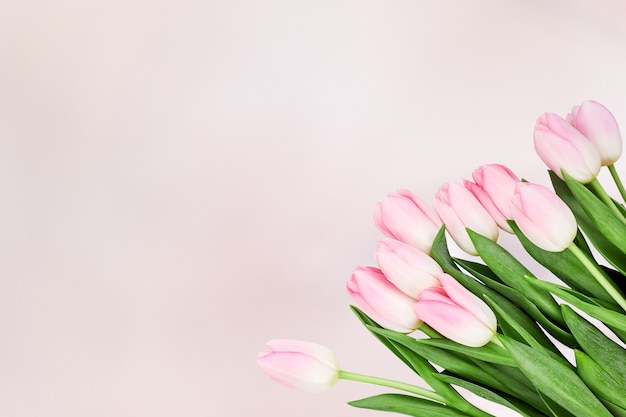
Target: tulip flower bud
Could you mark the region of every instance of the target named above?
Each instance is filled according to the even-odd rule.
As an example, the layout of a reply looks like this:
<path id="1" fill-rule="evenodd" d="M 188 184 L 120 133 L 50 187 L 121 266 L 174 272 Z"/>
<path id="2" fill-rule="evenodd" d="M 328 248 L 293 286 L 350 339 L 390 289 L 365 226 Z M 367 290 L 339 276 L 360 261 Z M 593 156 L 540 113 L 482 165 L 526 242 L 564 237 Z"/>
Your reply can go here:
<path id="1" fill-rule="evenodd" d="M 448 232 L 460 248 L 469 254 L 474 255 L 478 254 L 466 230 L 468 228 L 495 241 L 498 237 L 498 228 L 494 220 L 491 216 L 472 193 L 464 187 L 458 184 L 450 183 L 443 184 L 437 193 L 433 204 L 436 212 L 444 223 Z"/>
<path id="2" fill-rule="evenodd" d="M 465 188 L 469 190 L 478 200 L 485 209 L 490 215 L 499 227 L 509 233 L 513 232 L 507 222 L 507 219 L 502 213 L 495 205 L 485 190 L 484 190 L 477 184 L 467 180 L 464 180 L 464 184 Z"/>
<path id="3" fill-rule="evenodd" d="M 355 304 L 382 327 L 403 333 L 413 332 L 422 323 L 415 314 L 413 307 L 415 300 L 402 292 L 389 281 L 379 269 L 371 267 L 357 267 L 348 281 L 347 289 Z"/>
<path id="4" fill-rule="evenodd" d="M 295 340 L 274 339 L 267 342 L 268 348 L 257 355 L 257 364 L 268 376 L 282 385 L 308 392 L 322 392 L 331 389 L 338 379 L 339 371 L 338 361 L 332 351 L 324 346 L 307 342 Z"/>
<path id="5" fill-rule="evenodd" d="M 386 238 L 379 241 L 376 253 L 376 257 L 379 267 L 390 282 L 403 292 L 409 296 L 416 299 L 420 292 L 427 288 L 434 286 L 439 286 L 439 282 L 435 275 L 443 272 L 440 266 L 428 255 L 409 245 L 394 239 Z"/>
<path id="6" fill-rule="evenodd" d="M 601 160 L 598 152 L 589 140 L 559 116 L 551 113 L 544 113 L 537 121 L 534 132 L 534 144 L 536 152 L 549 168 L 562 178 L 561 169 L 565 170 L 575 180 L 582 183 L 588 183 L 597 176 L 601 167 Z"/>
<path id="7" fill-rule="evenodd" d="M 414 308 L 419 318 L 442 335 L 451 340 L 469 347 L 479 347 L 488 343 L 493 337 L 497 329 L 497 320 L 494 314 L 484 302 L 461 285 L 450 275 L 444 273 L 437 276 L 442 286 L 428 289 L 421 293 Z"/>
<path id="8" fill-rule="evenodd" d="M 543 186 L 536 184 L 520 182 L 516 186 L 515 192 L 512 199 L 512 213 L 513 219 L 524 235 L 533 243 L 540 248 L 552 252 L 561 252 L 571 245 L 577 233 L 577 225 L 574 215 L 567 205 L 551 190 Z"/>
<path id="9" fill-rule="evenodd" d="M 465 183 L 466 187 L 474 194 L 496 221 L 502 229 L 512 233 L 512 230 L 506 221 L 511 219 L 511 214 L 510 203 L 516 183 L 521 180 L 507 167 L 499 164 L 488 164 L 478 168 L 471 174 L 475 182 L 475 186 L 468 186 L 469 181 Z"/>
<path id="10" fill-rule="evenodd" d="M 426 253 L 429 253 L 434 239 L 442 225 L 440 220 L 424 202 L 408 190 L 399 190 L 395 193 L 390 193 L 385 200 L 377 204 L 374 215 L 374 221 L 379 230 L 386 236 L 399 240 L 413 246 Z"/>
<path id="11" fill-rule="evenodd" d="M 584 135 L 593 145 L 600 155 L 602 166 L 612 165 L 621 157 L 623 144 L 619 128 L 617 122 L 611 112 L 601 104 L 594 101 L 586 101 L 581 104 L 573 107 L 571 113 L 567 115 L 566 121 Z"/>

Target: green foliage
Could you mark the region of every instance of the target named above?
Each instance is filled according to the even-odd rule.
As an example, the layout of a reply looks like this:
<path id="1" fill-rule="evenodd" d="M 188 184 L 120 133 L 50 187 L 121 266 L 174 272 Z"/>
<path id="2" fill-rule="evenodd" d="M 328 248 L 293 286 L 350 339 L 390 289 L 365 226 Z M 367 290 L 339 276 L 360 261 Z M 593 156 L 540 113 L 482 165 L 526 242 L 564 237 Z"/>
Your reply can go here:
<path id="1" fill-rule="evenodd" d="M 382 394 L 350 402 L 348 404 L 355 407 L 383 411 L 393 412 L 416 417 L 466 417 L 469 415 L 443 405 L 419 398 L 411 396 L 399 394 Z"/>

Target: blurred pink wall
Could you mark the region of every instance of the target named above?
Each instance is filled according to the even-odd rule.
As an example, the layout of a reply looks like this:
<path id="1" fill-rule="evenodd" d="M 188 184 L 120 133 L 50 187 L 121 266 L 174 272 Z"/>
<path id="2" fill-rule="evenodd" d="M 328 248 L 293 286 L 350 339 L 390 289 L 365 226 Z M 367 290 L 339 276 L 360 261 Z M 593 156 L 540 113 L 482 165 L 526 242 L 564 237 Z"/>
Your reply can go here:
<path id="1" fill-rule="evenodd" d="M 344 284 L 354 266 L 374 263 L 373 250 L 380 235 L 371 222 L 374 204 L 395 188 L 409 188 L 428 201 L 443 181 L 460 181 L 483 163 L 502 162 L 529 180 L 547 183 L 545 169 L 533 152 L 531 135 L 536 117 L 545 110 L 566 114 L 572 105 L 592 97 L 612 109 L 621 125 L 626 127 L 626 6 L 613 1 L 320 1 L 62 1 L 7 1 L 0 5 L 0 191 L 0 415 L 4 417 L 145 416 L 366 416 L 374 413 L 346 406 L 347 401 L 385 391 L 342 381 L 327 395 L 306 395 L 271 383 L 256 367 L 255 356 L 270 337 L 306 339 L 331 346 L 347 370 L 412 381 L 416 380 L 360 326 L 350 312 Z"/>

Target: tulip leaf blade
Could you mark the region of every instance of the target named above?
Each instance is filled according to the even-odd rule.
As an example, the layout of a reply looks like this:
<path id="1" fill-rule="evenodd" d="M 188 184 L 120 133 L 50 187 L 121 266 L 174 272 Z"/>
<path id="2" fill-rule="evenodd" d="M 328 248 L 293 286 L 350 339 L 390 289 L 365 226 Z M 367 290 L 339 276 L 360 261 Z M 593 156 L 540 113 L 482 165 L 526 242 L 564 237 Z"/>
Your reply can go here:
<path id="1" fill-rule="evenodd" d="M 507 394 L 496 391 L 473 383 L 473 382 L 462 379 L 446 374 L 437 374 L 435 377 L 449 384 L 463 388 L 482 398 L 507 407 L 515 411 L 524 417 L 545 417 L 545 414 L 535 409 L 524 401 L 521 401 Z"/>
<path id="2" fill-rule="evenodd" d="M 613 341 L 592 324 L 574 311 L 569 305 L 562 305 L 563 314 L 567 324 L 584 352 L 608 374 L 626 389 L 626 350 Z M 625 403 L 620 406 L 626 406 L 626 401 Z"/>
<path id="3" fill-rule="evenodd" d="M 459 353 L 482 361 L 516 367 L 516 363 L 505 350 L 495 344 L 489 343 L 481 347 L 469 347 L 450 340 L 441 338 L 442 339 L 419 339 L 418 343 L 426 344 Z"/>
<path id="4" fill-rule="evenodd" d="M 568 174 L 564 172 L 564 179 L 573 196 L 577 199 L 583 209 L 600 232 L 605 236 L 621 251 L 626 254 L 626 224 L 618 217 L 591 191 L 583 185 L 572 178 Z"/>
<path id="5" fill-rule="evenodd" d="M 553 252 L 543 250 L 530 241 L 521 231 L 515 222 L 511 220 L 508 223 L 524 248 L 532 258 L 554 274 L 562 281 L 575 290 L 581 292 L 586 292 L 591 296 L 613 303 L 613 300 L 603 287 L 594 279 L 587 269 L 571 251 Z M 582 236 L 580 241 L 584 242 Z"/>
<path id="6" fill-rule="evenodd" d="M 604 235 L 596 226 L 590 217 L 579 202 L 572 193 L 567 184 L 552 171 L 548 171 L 554 189 L 557 194 L 570 208 L 574 214 L 578 224 L 594 247 L 609 263 L 623 274 L 626 274 L 626 257 L 622 251 Z"/>
<path id="7" fill-rule="evenodd" d="M 601 400 L 607 409 L 616 417 L 626 417 L 626 409 L 618 406 L 606 400 Z"/>
<path id="8" fill-rule="evenodd" d="M 415 339 L 406 335 L 384 329 L 374 328 L 370 330 L 403 344 L 427 360 L 444 368 L 446 373 L 490 387 L 516 397 L 536 407 L 541 407 L 543 404 L 532 384 L 517 368 L 496 364 L 468 358 L 450 351 L 445 350 L 438 347 L 421 344 Z"/>
<path id="9" fill-rule="evenodd" d="M 498 322 L 506 322 L 521 336 L 525 343 L 534 348 L 539 350 L 544 349 L 543 345 L 538 341 L 513 317 L 509 313 L 503 309 L 501 307 L 498 303 L 491 299 L 488 295 L 485 299 L 486 303 L 490 306 L 499 319 Z"/>
<path id="10" fill-rule="evenodd" d="M 534 285 L 539 286 L 550 292 L 584 312 L 610 326 L 626 332 L 626 316 L 613 310 L 608 309 L 602 306 L 598 301 L 565 287 L 549 282 L 537 280 L 528 280 Z"/>
<path id="11" fill-rule="evenodd" d="M 396 334 L 400 340 L 405 339 L 415 340 L 405 335 L 382 328 L 363 312 L 355 306 L 350 307 L 367 329 L 393 353 L 424 380 L 433 390 L 446 399 L 446 402 L 451 406 L 460 410 L 471 410 L 475 412 L 471 415 L 480 415 L 481 410 L 478 409 L 468 401 L 452 387 L 439 379 L 435 378 L 437 371 L 426 359 L 410 348 L 394 339 L 387 337 L 390 334 Z M 387 335 L 377 330 L 388 332 Z"/>
<path id="12" fill-rule="evenodd" d="M 520 399 L 534 407 L 542 411 L 546 410 L 545 404 L 533 384 L 518 368 L 495 364 L 491 364 L 480 361 L 474 361 L 479 367 L 493 378 L 498 381 L 498 385 L 492 387 Z"/>
<path id="13" fill-rule="evenodd" d="M 561 323 L 563 322 L 560 311 L 556 302 L 549 293 L 531 286 L 523 279 L 524 275 L 533 277 L 533 274 L 520 262 L 501 246 L 492 240 L 469 229 L 466 229 L 479 255 L 490 269 L 499 277 L 502 282 L 518 291 L 533 302 L 538 308 L 556 322 Z"/>
<path id="14" fill-rule="evenodd" d="M 562 408 L 559 404 L 552 400 L 548 397 L 540 392 L 539 391 L 539 395 L 547 408 L 549 413 L 554 417 L 577 417 L 568 411 Z"/>
<path id="15" fill-rule="evenodd" d="M 578 376 L 572 368 L 542 351 L 539 351 L 505 336 L 499 336 L 500 340 L 518 364 L 520 369 L 533 383 L 537 387 L 538 391 L 575 416 L 612 417 L 609 412 Z"/>
<path id="16" fill-rule="evenodd" d="M 575 355 L 578 374 L 588 387 L 595 393 L 598 398 L 606 400 L 622 408 L 626 408 L 626 398 L 623 394 L 626 387 L 617 381 L 601 366 L 588 355 L 581 351 L 576 350 Z"/>
<path id="17" fill-rule="evenodd" d="M 481 276 L 487 277 L 495 281 L 502 282 L 498 276 L 486 265 L 479 263 L 460 258 L 452 258 L 456 263 L 471 274 L 475 276 L 478 274 Z"/>
<path id="18" fill-rule="evenodd" d="M 498 386 L 498 382 L 490 375 L 483 370 L 470 360 L 452 352 L 432 346 L 421 344 L 415 339 L 406 335 L 385 329 L 369 327 L 369 330 L 393 341 L 398 342 L 425 359 L 446 369 L 464 378 L 473 379 L 489 386 Z"/>
<path id="19" fill-rule="evenodd" d="M 393 412 L 416 417 L 422 417 L 426 415 L 434 417 L 466 417 L 467 414 L 441 404 L 428 400 L 412 396 L 401 394 L 382 394 L 349 402 L 348 404 L 355 407 L 381 411 Z"/>
<path id="20" fill-rule="evenodd" d="M 402 344 L 392 340 L 389 340 L 400 353 L 411 363 L 413 368 L 424 381 L 438 394 L 445 398 L 446 404 L 458 410 L 464 411 L 471 410 L 475 412 L 471 415 L 481 415 L 481 410 L 477 408 L 460 394 L 449 384 L 436 377 L 439 373 L 428 361 L 418 354 Z"/>

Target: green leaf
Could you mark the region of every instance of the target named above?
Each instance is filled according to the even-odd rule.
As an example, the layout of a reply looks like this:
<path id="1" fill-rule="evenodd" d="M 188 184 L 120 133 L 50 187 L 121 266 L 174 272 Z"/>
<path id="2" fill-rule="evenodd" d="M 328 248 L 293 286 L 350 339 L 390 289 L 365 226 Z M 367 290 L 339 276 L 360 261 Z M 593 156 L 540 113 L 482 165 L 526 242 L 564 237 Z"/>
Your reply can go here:
<path id="1" fill-rule="evenodd" d="M 436 378 L 437 371 L 426 359 L 397 341 L 390 339 L 382 334 L 376 332 L 372 329 L 384 330 L 357 307 L 351 306 L 353 311 L 370 332 L 415 372 L 434 390 L 445 399 L 448 405 L 459 410 L 466 411 L 469 415 L 476 416 L 486 415 L 483 412 L 468 401 L 454 389 L 449 385 Z M 399 336 L 414 340 L 408 336 L 398 333 Z M 396 333 L 391 331 L 388 332 Z"/>
<path id="2" fill-rule="evenodd" d="M 514 221 L 508 221 L 508 223 L 526 251 L 539 263 L 550 271 L 570 287 L 575 290 L 586 294 L 612 303 L 613 299 L 595 279 L 586 268 L 571 251 L 554 252 L 546 251 L 533 244 L 521 231 Z"/>
<path id="3" fill-rule="evenodd" d="M 616 417 L 626 417 L 626 409 L 620 407 L 606 400 L 601 399 L 601 400 L 607 409 Z"/>
<path id="4" fill-rule="evenodd" d="M 541 398 L 548 409 L 550 414 L 554 417 L 577 417 L 572 414 L 566 410 L 557 403 L 552 400 L 544 394 L 540 393 L 539 394 Z"/>
<path id="5" fill-rule="evenodd" d="M 349 402 L 348 404 L 355 407 L 383 411 L 394 412 L 411 416 L 420 417 L 455 417 L 459 416 L 463 417 L 468 415 L 459 411 L 431 401 L 411 396 L 400 394 L 383 394 Z"/>
<path id="6" fill-rule="evenodd" d="M 440 366 L 464 378 L 471 379 L 483 384 L 496 387 L 499 383 L 475 364 L 467 358 L 439 348 L 422 344 L 412 337 L 385 329 L 373 328 L 369 330 L 388 339 L 399 343 L 405 346 L 412 351 L 431 362 Z"/>
<path id="7" fill-rule="evenodd" d="M 609 338 L 597 328 L 578 314 L 570 307 L 566 305 L 562 305 L 563 314 L 566 321 L 574 336 L 579 343 L 583 351 L 588 355 L 601 367 L 626 389 L 626 351 L 620 346 Z M 626 406 L 625 402 L 622 406 Z"/>
<path id="8" fill-rule="evenodd" d="M 626 224 L 618 217 L 597 197 L 588 189 L 565 173 L 564 178 L 567 185 L 573 195 L 599 231 L 621 251 L 626 255 Z"/>
<path id="9" fill-rule="evenodd" d="M 501 309 L 499 305 L 489 298 L 487 297 L 487 302 L 497 315 L 510 324 L 522 337 L 526 344 L 535 349 L 546 353 L 547 354 L 552 356 L 555 360 L 559 360 L 566 365 L 570 365 L 557 349 L 557 351 L 547 349 L 529 333 L 522 327 L 506 312 Z"/>
<path id="10" fill-rule="evenodd" d="M 558 177 L 553 171 L 549 171 L 550 178 L 556 193 L 570 208 L 574 214 L 578 224 L 592 244 L 608 262 L 622 273 L 626 275 L 626 258 L 621 250 L 606 237 L 595 225 L 591 218 L 586 212 L 574 196 L 565 182 Z"/>
<path id="11" fill-rule="evenodd" d="M 490 269 L 499 277 L 502 282 L 521 293 L 554 321 L 561 324 L 564 324 L 558 304 L 547 291 L 541 291 L 534 287 L 528 284 L 524 277 L 531 277 L 536 279 L 532 273 L 520 262 L 501 246 L 492 240 L 469 229 L 467 231 L 479 255 Z"/>
<path id="12" fill-rule="evenodd" d="M 485 372 L 498 381 L 498 385 L 490 386 L 521 400 L 542 412 L 547 413 L 547 409 L 544 403 L 532 382 L 516 367 L 511 367 L 502 365 L 485 363 L 480 361 L 474 360 L 475 363 Z M 474 377 L 469 379 L 475 381 Z"/>
<path id="13" fill-rule="evenodd" d="M 511 355 L 517 362 L 522 371 L 533 383 L 539 391 L 564 408 L 575 416 L 611 417 L 612 416 L 572 369 L 561 362 L 542 352 L 504 336 L 499 336 L 502 342 Z"/>
<path id="14" fill-rule="evenodd" d="M 595 393 L 598 398 L 607 400 L 612 403 L 626 409 L 626 397 L 624 394 L 625 386 L 619 383 L 591 358 L 583 352 L 576 350 L 575 354 L 578 374 L 588 387 Z"/>
<path id="15" fill-rule="evenodd" d="M 595 300 L 582 294 L 576 292 L 568 288 L 555 284 L 543 281 L 535 280 L 528 280 L 534 285 L 539 286 L 549 291 L 560 298 L 569 303 L 593 317 L 603 322 L 605 325 L 614 327 L 621 330 L 626 331 L 626 316 L 612 310 L 603 307 Z"/>
<path id="16" fill-rule="evenodd" d="M 481 276 L 487 277 L 495 281 L 502 283 L 499 277 L 487 266 L 483 264 L 476 262 L 470 261 L 465 259 L 453 257 L 454 262 L 473 275 L 477 274 Z"/>
<path id="17" fill-rule="evenodd" d="M 492 343 L 489 343 L 481 347 L 469 347 L 447 339 L 418 339 L 418 343 L 429 345 L 452 351 L 480 360 L 491 363 L 496 363 L 515 367 L 517 364 L 510 356 L 507 351 Z"/>
<path id="18" fill-rule="evenodd" d="M 526 417 L 545 417 L 545 414 L 535 409 L 528 404 L 515 398 L 503 393 L 499 393 L 495 390 L 492 390 L 465 380 L 451 376 L 452 375 L 437 374 L 436 377 L 447 383 L 466 389 L 476 395 L 493 402 L 502 405 L 511 409 Z"/>
<path id="19" fill-rule="evenodd" d="M 484 413 L 473 405 L 448 384 L 437 378 L 438 372 L 427 360 L 405 346 L 393 340 L 388 341 L 411 363 L 412 367 L 429 386 L 438 394 L 445 398 L 446 404 L 456 409 L 467 412 L 471 415 L 484 415 Z"/>

